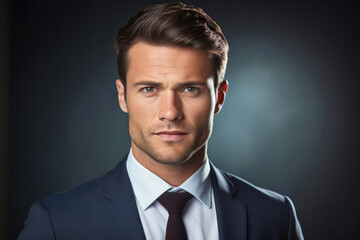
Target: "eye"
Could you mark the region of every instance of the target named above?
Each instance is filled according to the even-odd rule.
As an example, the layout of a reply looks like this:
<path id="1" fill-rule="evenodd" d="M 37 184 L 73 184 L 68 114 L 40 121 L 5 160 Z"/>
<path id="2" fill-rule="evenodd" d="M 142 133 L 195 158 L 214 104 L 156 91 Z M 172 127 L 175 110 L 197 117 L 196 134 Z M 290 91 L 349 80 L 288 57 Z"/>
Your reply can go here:
<path id="1" fill-rule="evenodd" d="M 146 93 L 151 93 L 156 91 L 156 88 L 154 87 L 145 87 L 140 90 Z"/>
<path id="2" fill-rule="evenodd" d="M 198 91 L 199 90 L 195 87 L 186 87 L 185 90 L 185 92 L 194 93 Z"/>

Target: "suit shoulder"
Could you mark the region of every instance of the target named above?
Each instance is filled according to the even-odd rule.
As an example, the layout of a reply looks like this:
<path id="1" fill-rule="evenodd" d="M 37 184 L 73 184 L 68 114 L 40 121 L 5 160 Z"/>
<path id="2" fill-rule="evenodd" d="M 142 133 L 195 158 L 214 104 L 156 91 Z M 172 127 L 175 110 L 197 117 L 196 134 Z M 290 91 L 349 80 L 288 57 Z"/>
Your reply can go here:
<path id="1" fill-rule="evenodd" d="M 235 198 L 237 198 L 244 202 L 249 206 L 254 206 L 259 207 L 257 206 L 274 207 L 283 207 L 288 205 L 287 201 L 291 201 L 287 197 L 276 192 L 263 188 L 257 186 L 233 174 L 223 171 L 223 173 L 230 181 L 235 186 L 237 190 Z"/>
<path id="2" fill-rule="evenodd" d="M 223 173 L 234 186 L 237 190 L 234 194 L 234 198 L 246 204 L 250 226 L 258 226 L 257 224 L 261 223 L 265 226 L 272 226 L 267 231 L 277 231 L 283 235 L 282 239 L 286 237 L 288 239 L 303 239 L 303 236 L 300 224 L 297 218 L 295 208 L 291 200 L 286 196 L 257 186 L 239 177 L 223 171 Z"/>
<path id="3" fill-rule="evenodd" d="M 46 207 L 50 209 L 66 207 L 69 208 L 70 206 L 75 207 L 86 205 L 94 202 L 99 201 L 102 194 L 105 175 L 101 176 L 86 182 L 68 191 L 56 193 L 45 198 L 40 201 L 46 206 Z"/>

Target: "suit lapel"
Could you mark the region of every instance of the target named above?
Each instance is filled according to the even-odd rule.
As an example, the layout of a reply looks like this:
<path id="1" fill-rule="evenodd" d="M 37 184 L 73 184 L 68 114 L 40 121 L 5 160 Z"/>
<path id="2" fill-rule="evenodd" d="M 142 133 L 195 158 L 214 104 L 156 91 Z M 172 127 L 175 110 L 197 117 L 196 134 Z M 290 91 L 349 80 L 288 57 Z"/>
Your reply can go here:
<path id="1" fill-rule="evenodd" d="M 128 175 L 126 168 L 126 161 L 127 157 L 126 155 L 116 168 L 107 174 L 104 187 L 104 197 L 109 201 L 102 209 L 103 215 L 108 227 L 107 235 L 109 239 L 145 239 L 145 237 L 138 211 L 135 198 Z"/>
<path id="2" fill-rule="evenodd" d="M 219 170 L 212 165 L 211 174 L 212 184 L 214 195 L 218 225 L 219 235 L 219 239 L 222 240 L 230 239 L 245 240 L 247 239 L 247 220 L 246 205 L 239 200 L 235 198 L 237 192 L 236 188 L 228 177 L 224 172 Z"/>

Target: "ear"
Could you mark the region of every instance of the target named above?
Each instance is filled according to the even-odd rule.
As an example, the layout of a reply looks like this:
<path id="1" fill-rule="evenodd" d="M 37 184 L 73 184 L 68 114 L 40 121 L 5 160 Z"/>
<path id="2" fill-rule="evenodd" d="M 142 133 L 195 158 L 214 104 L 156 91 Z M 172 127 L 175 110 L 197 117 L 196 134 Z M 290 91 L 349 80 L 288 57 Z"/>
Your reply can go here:
<path id="1" fill-rule="evenodd" d="M 228 81 L 226 80 L 224 80 L 219 84 L 217 94 L 218 94 L 217 98 L 217 102 L 216 102 L 214 114 L 217 114 L 221 109 L 223 105 L 225 100 L 226 94 L 228 87 Z"/>
<path id="2" fill-rule="evenodd" d="M 117 79 L 116 82 L 116 86 L 118 93 L 118 97 L 119 105 L 123 112 L 128 113 L 127 104 L 126 105 L 125 94 L 125 88 L 121 80 L 119 79 Z"/>

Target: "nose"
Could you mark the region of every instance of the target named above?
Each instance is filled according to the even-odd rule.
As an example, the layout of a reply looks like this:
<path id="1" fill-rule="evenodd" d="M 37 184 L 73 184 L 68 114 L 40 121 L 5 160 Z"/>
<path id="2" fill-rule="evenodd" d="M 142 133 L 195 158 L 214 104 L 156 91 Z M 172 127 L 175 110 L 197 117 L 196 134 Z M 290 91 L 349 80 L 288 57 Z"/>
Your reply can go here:
<path id="1" fill-rule="evenodd" d="M 182 120 L 184 116 L 182 110 L 182 105 L 181 100 L 177 94 L 173 92 L 166 92 L 168 93 L 163 93 L 163 95 L 160 101 L 159 106 L 160 104 L 159 119 L 162 121 L 167 121 L 172 122 Z"/>

